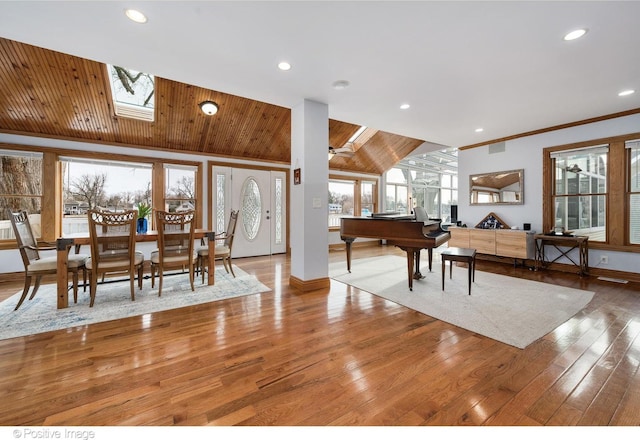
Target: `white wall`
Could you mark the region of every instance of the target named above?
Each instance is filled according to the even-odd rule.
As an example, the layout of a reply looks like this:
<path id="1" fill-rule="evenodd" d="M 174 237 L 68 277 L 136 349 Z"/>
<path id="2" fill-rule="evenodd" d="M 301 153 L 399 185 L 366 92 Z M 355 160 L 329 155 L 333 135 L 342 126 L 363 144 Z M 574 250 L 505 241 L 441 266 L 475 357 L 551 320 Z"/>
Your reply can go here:
<path id="1" fill-rule="evenodd" d="M 593 123 L 507 141 L 505 151 L 490 154 L 487 146 L 458 151 L 459 209 L 458 219 L 472 228 L 481 221 L 489 212 L 493 212 L 508 224 L 522 228 L 523 223 L 531 223 L 533 231 L 542 232 L 542 205 L 543 201 L 542 182 L 543 148 L 631 133 L 640 131 L 640 114 Z M 501 205 L 471 206 L 469 202 L 469 175 L 487 172 L 493 172 L 524 168 L 524 205 Z M 637 272 L 640 265 L 640 253 L 615 252 L 606 250 L 589 250 L 590 267 L 599 267 L 600 255 L 608 255 L 609 263 L 601 268 L 628 272 Z"/>

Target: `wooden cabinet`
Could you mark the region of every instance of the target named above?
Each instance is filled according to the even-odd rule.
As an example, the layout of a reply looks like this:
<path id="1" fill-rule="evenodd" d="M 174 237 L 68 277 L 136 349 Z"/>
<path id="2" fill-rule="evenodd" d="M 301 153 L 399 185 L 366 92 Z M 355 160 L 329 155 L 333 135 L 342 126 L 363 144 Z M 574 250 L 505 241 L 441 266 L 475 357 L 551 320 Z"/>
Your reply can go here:
<path id="1" fill-rule="evenodd" d="M 481 229 L 477 229 L 473 228 L 469 230 L 469 247 L 476 250 L 477 253 L 487 254 L 492 255 L 496 255 L 496 239 L 495 230 Z"/>
<path id="2" fill-rule="evenodd" d="M 535 234 L 528 231 L 508 230 L 496 230 L 496 255 L 521 259 L 535 259 L 535 247 L 534 236 Z"/>
<path id="3" fill-rule="evenodd" d="M 447 229 L 450 233 L 450 239 L 447 246 L 451 247 L 470 248 L 469 235 L 469 229 L 451 226 Z"/>
<path id="4" fill-rule="evenodd" d="M 508 229 L 481 229 L 471 228 L 449 227 L 451 237 L 448 243 L 449 247 L 475 248 L 478 253 L 520 259 L 535 259 L 535 251 L 534 232 Z"/>

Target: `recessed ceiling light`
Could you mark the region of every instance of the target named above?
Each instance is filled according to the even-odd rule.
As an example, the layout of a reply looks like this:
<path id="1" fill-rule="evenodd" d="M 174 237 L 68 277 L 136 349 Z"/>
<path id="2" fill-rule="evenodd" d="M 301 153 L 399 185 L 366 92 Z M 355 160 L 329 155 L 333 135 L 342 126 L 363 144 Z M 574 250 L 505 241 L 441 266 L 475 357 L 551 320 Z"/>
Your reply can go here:
<path id="1" fill-rule="evenodd" d="M 483 132 L 485 130 L 482 128 L 476 128 L 475 131 L 477 133 Z"/>
<path id="2" fill-rule="evenodd" d="M 335 81 L 332 85 L 333 88 L 337 90 L 341 90 L 346 89 L 350 85 L 349 81 L 343 80 L 337 80 L 339 81 Z"/>
<path id="3" fill-rule="evenodd" d="M 291 65 L 287 62 L 283 62 L 285 61 L 278 63 L 278 67 L 280 70 L 287 71 L 291 69 Z"/>
<path id="4" fill-rule="evenodd" d="M 410 104 L 405 104 L 407 103 L 403 104 L 400 107 L 400 109 L 405 110 L 410 108 Z"/>
<path id="5" fill-rule="evenodd" d="M 625 90 L 618 93 L 618 96 L 623 97 L 623 96 L 627 96 L 632 94 L 635 93 L 635 90 L 629 89 L 630 90 Z"/>
<path id="6" fill-rule="evenodd" d="M 126 9 L 125 12 L 126 16 L 133 21 L 137 23 L 146 23 L 147 21 L 147 17 L 141 12 L 137 10 L 133 9 Z"/>
<path id="7" fill-rule="evenodd" d="M 569 41 L 577 39 L 583 36 L 587 33 L 587 29 L 579 29 L 572 31 L 565 35 L 564 38 L 565 41 Z"/>

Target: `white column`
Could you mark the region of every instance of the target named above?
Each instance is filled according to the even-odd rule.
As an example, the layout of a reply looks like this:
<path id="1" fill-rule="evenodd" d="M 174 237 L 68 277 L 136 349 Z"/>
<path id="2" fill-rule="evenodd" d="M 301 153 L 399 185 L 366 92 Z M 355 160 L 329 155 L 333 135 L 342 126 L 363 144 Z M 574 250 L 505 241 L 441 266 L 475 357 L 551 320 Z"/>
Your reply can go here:
<path id="1" fill-rule="evenodd" d="M 291 275 L 297 286 L 313 281 L 309 285 L 318 287 L 324 280 L 328 286 L 328 154 L 329 136 L 328 105 L 308 100 L 306 100 L 292 109 L 291 161 L 292 167 L 291 174 L 290 213 Z M 294 184 L 294 174 L 296 169 L 300 169 L 300 184 Z"/>

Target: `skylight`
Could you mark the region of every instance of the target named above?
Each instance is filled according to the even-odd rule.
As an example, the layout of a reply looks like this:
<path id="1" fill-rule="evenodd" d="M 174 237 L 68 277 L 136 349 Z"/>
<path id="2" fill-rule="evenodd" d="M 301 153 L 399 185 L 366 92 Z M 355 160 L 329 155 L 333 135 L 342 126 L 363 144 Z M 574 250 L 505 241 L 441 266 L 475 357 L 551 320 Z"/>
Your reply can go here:
<path id="1" fill-rule="evenodd" d="M 111 65 L 107 65 L 108 75 L 111 87 L 115 113 L 118 116 L 137 119 L 145 121 L 154 121 L 154 76 L 150 74 L 136 71 L 131 69 Z"/>
<path id="2" fill-rule="evenodd" d="M 352 136 L 347 142 L 348 143 L 353 143 L 364 131 L 368 127 L 364 126 L 361 126 Z"/>

